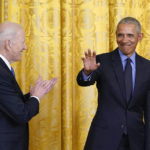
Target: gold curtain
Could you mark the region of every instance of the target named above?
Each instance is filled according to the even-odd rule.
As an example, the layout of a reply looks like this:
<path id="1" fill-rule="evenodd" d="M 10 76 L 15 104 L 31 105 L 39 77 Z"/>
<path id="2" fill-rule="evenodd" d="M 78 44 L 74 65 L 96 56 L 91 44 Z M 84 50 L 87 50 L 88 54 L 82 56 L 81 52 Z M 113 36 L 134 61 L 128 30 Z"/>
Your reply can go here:
<path id="1" fill-rule="evenodd" d="M 137 49 L 137 52 L 147 58 L 150 58 L 150 0 L 0 0 L 0 21 L 2 22 L 8 20 L 22 24 L 26 33 L 26 41 L 28 48 L 24 53 L 21 61 L 13 64 L 16 74 L 17 79 L 24 93 L 29 92 L 29 86 L 32 84 L 41 76 L 45 79 L 49 79 L 54 77 L 58 77 L 59 81 L 52 91 L 43 98 L 40 103 L 40 113 L 30 121 L 30 150 L 82 150 L 86 139 L 90 124 L 95 112 L 97 104 L 97 92 L 95 86 L 87 87 L 79 87 L 76 82 L 76 77 L 80 69 L 83 67 L 81 57 L 84 56 L 84 51 L 89 48 L 99 53 L 109 52 L 116 48 L 115 33 L 116 26 L 119 20 L 124 17 L 129 16 L 135 17 L 141 22 L 143 31 L 145 36 L 143 40 L 139 45 Z"/>

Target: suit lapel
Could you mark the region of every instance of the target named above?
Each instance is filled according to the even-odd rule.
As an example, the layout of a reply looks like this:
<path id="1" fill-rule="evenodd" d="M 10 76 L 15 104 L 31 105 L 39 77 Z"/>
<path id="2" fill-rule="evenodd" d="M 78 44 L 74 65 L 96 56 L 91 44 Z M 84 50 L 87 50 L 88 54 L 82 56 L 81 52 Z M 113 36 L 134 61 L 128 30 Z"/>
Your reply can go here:
<path id="1" fill-rule="evenodd" d="M 6 71 L 10 76 L 11 77 L 13 77 L 11 71 L 10 70 L 3 60 L 0 58 L 0 64 Z"/>
<path id="2" fill-rule="evenodd" d="M 112 53 L 112 63 L 115 74 L 117 79 L 120 91 L 120 92 L 118 92 L 119 94 L 121 91 L 122 98 L 119 98 L 123 101 L 121 101 L 124 106 L 128 105 L 127 104 L 125 98 L 125 94 L 124 90 L 125 88 L 124 83 L 124 79 L 123 68 L 120 56 L 117 49 L 113 52 Z"/>
<path id="3" fill-rule="evenodd" d="M 0 57 L 0 64 L 6 71 L 9 75 L 11 79 L 12 79 L 15 84 L 14 85 L 18 91 L 20 94 L 21 92 L 21 96 L 23 94 L 17 82 L 12 73 L 8 67 L 2 59 Z"/>

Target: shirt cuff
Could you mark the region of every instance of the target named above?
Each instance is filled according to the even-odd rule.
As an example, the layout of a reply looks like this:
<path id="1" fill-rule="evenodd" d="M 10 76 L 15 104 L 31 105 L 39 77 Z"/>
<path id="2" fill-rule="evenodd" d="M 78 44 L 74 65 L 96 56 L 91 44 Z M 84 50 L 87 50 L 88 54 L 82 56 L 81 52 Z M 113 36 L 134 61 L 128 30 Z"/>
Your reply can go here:
<path id="1" fill-rule="evenodd" d="M 91 76 L 92 72 L 91 74 L 87 76 L 84 72 L 83 70 L 82 72 L 83 80 L 86 81 L 90 81 L 91 80 Z"/>
<path id="2" fill-rule="evenodd" d="M 36 98 L 40 104 L 40 99 L 36 96 L 30 96 Z"/>

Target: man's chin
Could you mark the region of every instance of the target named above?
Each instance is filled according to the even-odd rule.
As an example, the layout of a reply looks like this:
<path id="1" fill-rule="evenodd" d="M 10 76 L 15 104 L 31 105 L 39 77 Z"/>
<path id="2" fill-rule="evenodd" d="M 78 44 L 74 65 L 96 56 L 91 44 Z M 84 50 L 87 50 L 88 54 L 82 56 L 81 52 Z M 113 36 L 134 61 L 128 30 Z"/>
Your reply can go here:
<path id="1" fill-rule="evenodd" d="M 126 48 L 121 48 L 119 49 L 123 52 L 121 53 L 128 53 L 130 50 Z"/>
<path id="2" fill-rule="evenodd" d="M 125 55 L 129 55 L 131 53 L 130 50 L 131 49 L 122 49 L 124 48 L 120 49 L 123 54 Z"/>
<path id="3" fill-rule="evenodd" d="M 17 58 L 16 58 L 15 62 L 22 60 L 21 59 L 21 57 Z"/>

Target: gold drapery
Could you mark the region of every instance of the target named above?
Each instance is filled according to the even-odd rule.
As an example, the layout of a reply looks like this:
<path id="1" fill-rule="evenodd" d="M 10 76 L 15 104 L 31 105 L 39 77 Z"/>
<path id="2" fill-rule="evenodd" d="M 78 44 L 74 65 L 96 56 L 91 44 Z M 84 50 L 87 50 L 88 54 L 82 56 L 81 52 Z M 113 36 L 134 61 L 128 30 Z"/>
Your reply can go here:
<path id="1" fill-rule="evenodd" d="M 29 86 L 35 82 L 40 75 L 45 79 L 49 79 L 54 77 L 58 77 L 59 81 L 52 91 L 43 98 L 40 103 L 40 113 L 30 121 L 30 150 L 82 150 L 86 139 L 90 124 L 95 112 L 97 104 L 97 93 L 95 86 L 87 87 L 79 87 L 76 82 L 76 77 L 79 70 L 83 67 L 81 59 L 81 56 L 84 56 L 84 51 L 89 48 L 99 53 L 111 51 L 116 47 L 115 34 L 116 25 L 120 19 L 127 16 L 131 16 L 136 18 L 141 22 L 143 31 L 145 36 L 143 40 L 139 45 L 137 49 L 138 53 L 150 59 L 150 0 L 10 0 L 0 0 L 0 18 L 1 22 L 8 20 L 22 24 L 26 33 L 26 41 L 28 48 L 24 53 L 21 61 L 14 64 L 17 79 L 21 87 L 25 93 L 29 91 Z"/>

